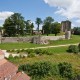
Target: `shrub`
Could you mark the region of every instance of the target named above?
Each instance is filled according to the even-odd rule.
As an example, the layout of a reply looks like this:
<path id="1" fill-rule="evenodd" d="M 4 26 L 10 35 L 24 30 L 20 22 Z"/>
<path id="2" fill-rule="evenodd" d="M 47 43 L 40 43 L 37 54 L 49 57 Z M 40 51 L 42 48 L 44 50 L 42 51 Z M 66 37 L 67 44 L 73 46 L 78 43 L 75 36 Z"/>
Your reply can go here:
<path id="1" fill-rule="evenodd" d="M 42 50 L 42 54 L 48 54 L 48 51 L 46 50 Z"/>
<path id="2" fill-rule="evenodd" d="M 78 47 L 75 45 L 71 45 L 69 46 L 67 51 L 73 53 L 78 53 L 79 51 Z"/>
<path id="3" fill-rule="evenodd" d="M 27 49 L 26 51 L 28 54 L 33 53 L 33 50 L 31 49 Z"/>
<path id="4" fill-rule="evenodd" d="M 28 74 L 31 69 L 31 65 L 29 64 L 23 64 L 25 65 L 21 65 L 18 67 L 18 71 L 26 71 Z"/>
<path id="5" fill-rule="evenodd" d="M 22 49 L 21 48 L 20 52 L 24 52 L 26 50 Z"/>
<path id="6" fill-rule="evenodd" d="M 26 71 L 26 66 L 24 65 L 20 65 L 18 69 L 18 71 Z"/>
<path id="7" fill-rule="evenodd" d="M 14 59 L 14 58 L 11 53 L 7 59 L 13 61 Z"/>
<path id="8" fill-rule="evenodd" d="M 42 50 L 40 49 L 35 49 L 35 51 L 34 52 L 39 55 L 42 55 Z"/>
<path id="9" fill-rule="evenodd" d="M 62 62 L 64 63 L 59 63 L 58 66 L 59 70 L 59 74 L 63 77 L 65 77 L 71 79 L 72 77 L 72 67 L 70 63 Z"/>
<path id="10" fill-rule="evenodd" d="M 80 51 L 80 42 L 78 45 L 79 53 Z"/>
<path id="11" fill-rule="evenodd" d="M 31 53 L 27 55 L 29 56 L 27 57 L 35 57 L 35 53 Z"/>
<path id="12" fill-rule="evenodd" d="M 18 68 L 18 71 L 22 71 L 26 72 L 31 76 L 34 78 L 41 78 L 46 76 L 49 75 L 52 70 L 52 64 L 49 62 L 35 62 L 35 63 L 31 65 L 29 64 L 20 65 Z"/>
<path id="13" fill-rule="evenodd" d="M 49 62 L 37 62 L 33 64 L 31 68 L 30 75 L 34 77 L 41 77 L 39 78 L 44 77 L 49 74 L 52 69 L 52 64 Z"/>
<path id="14" fill-rule="evenodd" d="M 20 53 L 20 50 L 16 50 L 17 53 Z"/>
<path id="15" fill-rule="evenodd" d="M 7 52 L 10 52 L 12 50 L 7 50 Z"/>

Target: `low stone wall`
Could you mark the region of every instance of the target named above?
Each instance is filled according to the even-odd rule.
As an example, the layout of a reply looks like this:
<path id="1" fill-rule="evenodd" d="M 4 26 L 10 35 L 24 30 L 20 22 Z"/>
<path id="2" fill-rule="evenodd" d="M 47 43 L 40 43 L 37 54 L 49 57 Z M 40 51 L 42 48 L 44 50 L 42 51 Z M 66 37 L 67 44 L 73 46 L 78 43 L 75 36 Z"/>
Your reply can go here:
<path id="1" fill-rule="evenodd" d="M 5 43 L 9 43 L 22 42 L 31 42 L 32 38 L 33 37 L 2 37 L 2 41 L 0 42 Z"/>
<path id="2" fill-rule="evenodd" d="M 26 37 L 2 37 L 1 40 L 2 43 L 10 43 L 23 42 L 32 42 L 33 38 L 34 38 L 36 37 L 34 36 L 28 36 Z M 47 40 L 55 40 L 64 39 L 65 38 L 64 34 L 63 36 L 40 36 L 40 40 L 41 41 L 43 42 Z M 36 36 L 38 38 L 39 36 Z M 35 40 L 36 39 L 34 39 L 34 40 Z M 37 39 L 37 40 L 38 40 L 39 39 Z"/>
<path id="3" fill-rule="evenodd" d="M 48 40 L 58 40 L 65 39 L 65 35 L 61 36 L 43 36 L 41 37 L 42 41 L 43 39 Z"/>

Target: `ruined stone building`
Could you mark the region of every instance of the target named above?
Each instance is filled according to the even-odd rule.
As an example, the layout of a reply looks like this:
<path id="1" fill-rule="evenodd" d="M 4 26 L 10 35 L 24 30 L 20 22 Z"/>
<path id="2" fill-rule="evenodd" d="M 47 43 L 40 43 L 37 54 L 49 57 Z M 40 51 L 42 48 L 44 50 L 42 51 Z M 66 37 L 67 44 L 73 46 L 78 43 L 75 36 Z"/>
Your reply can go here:
<path id="1" fill-rule="evenodd" d="M 62 21 L 61 24 L 61 30 L 62 32 L 71 31 L 71 22 L 68 20 L 64 21 Z"/>

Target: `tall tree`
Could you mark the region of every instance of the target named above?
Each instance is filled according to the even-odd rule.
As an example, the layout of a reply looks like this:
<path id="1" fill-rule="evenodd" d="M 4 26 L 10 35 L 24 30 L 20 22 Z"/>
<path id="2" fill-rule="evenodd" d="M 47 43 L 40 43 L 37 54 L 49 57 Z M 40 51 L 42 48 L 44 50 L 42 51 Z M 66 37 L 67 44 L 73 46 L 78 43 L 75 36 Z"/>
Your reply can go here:
<path id="1" fill-rule="evenodd" d="M 46 19 L 44 20 L 44 24 L 49 23 L 49 24 L 53 23 L 54 19 L 51 17 L 50 16 L 46 17 Z"/>
<path id="2" fill-rule="evenodd" d="M 36 18 L 35 24 L 36 23 L 38 27 L 37 28 L 39 33 L 39 25 L 43 23 L 42 22 L 41 18 Z"/>
<path id="3" fill-rule="evenodd" d="M 26 30 L 26 33 L 30 33 L 30 30 L 31 22 L 32 21 L 28 20 L 26 21 L 25 22 L 26 27 L 25 25 Z"/>
<path id="4" fill-rule="evenodd" d="M 53 18 L 49 16 L 50 17 L 46 17 L 46 20 L 45 18 L 43 28 L 44 34 L 47 34 L 47 37 L 49 35 L 51 31 L 50 30 L 52 22 L 53 24 L 54 19 Z"/>
<path id="5" fill-rule="evenodd" d="M 31 33 L 33 36 L 33 31 L 34 25 L 32 22 L 30 28 L 31 26 Z"/>
<path id="6" fill-rule="evenodd" d="M 24 29 L 25 25 L 24 23 L 24 19 L 21 15 L 20 13 L 14 13 L 14 14 L 7 18 L 4 23 L 3 26 L 5 30 L 5 34 L 7 34 L 9 36 L 15 36 L 16 34 L 21 35 L 25 34 L 24 33 Z"/>
<path id="7" fill-rule="evenodd" d="M 74 35 L 80 35 L 80 27 L 74 27 L 73 30 Z"/>
<path id="8" fill-rule="evenodd" d="M 33 28 L 34 28 L 34 24 L 29 20 L 27 20 L 26 22 L 25 20 L 26 29 L 26 33 L 32 34 Z"/>
<path id="9" fill-rule="evenodd" d="M 53 23 L 52 22 L 51 28 L 51 32 L 55 34 L 55 36 L 59 33 L 60 33 L 61 28 L 61 24 L 57 22 Z"/>

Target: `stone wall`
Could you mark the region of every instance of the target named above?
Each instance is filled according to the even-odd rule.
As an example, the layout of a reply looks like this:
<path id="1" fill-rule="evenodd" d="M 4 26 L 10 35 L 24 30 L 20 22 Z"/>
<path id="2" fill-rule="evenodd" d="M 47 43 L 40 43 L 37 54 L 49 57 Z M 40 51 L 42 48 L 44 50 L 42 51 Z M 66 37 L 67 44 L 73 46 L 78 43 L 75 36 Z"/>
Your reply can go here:
<path id="1" fill-rule="evenodd" d="M 36 40 L 40 41 L 39 40 L 42 42 L 44 42 L 42 44 L 47 41 L 48 40 L 55 40 L 64 39 L 65 38 L 64 34 L 63 36 L 42 36 L 38 37 L 40 36 L 35 36 L 23 37 L 2 37 L 1 40 L 2 43 L 9 43 L 22 42 L 32 42 L 33 38 L 34 39 L 34 43 L 36 43 L 35 40 Z M 38 38 L 39 38 L 40 39 L 38 39 Z"/>
<path id="2" fill-rule="evenodd" d="M 9 43 L 22 42 L 31 42 L 32 38 L 33 37 L 2 37 L 2 43 Z"/>

